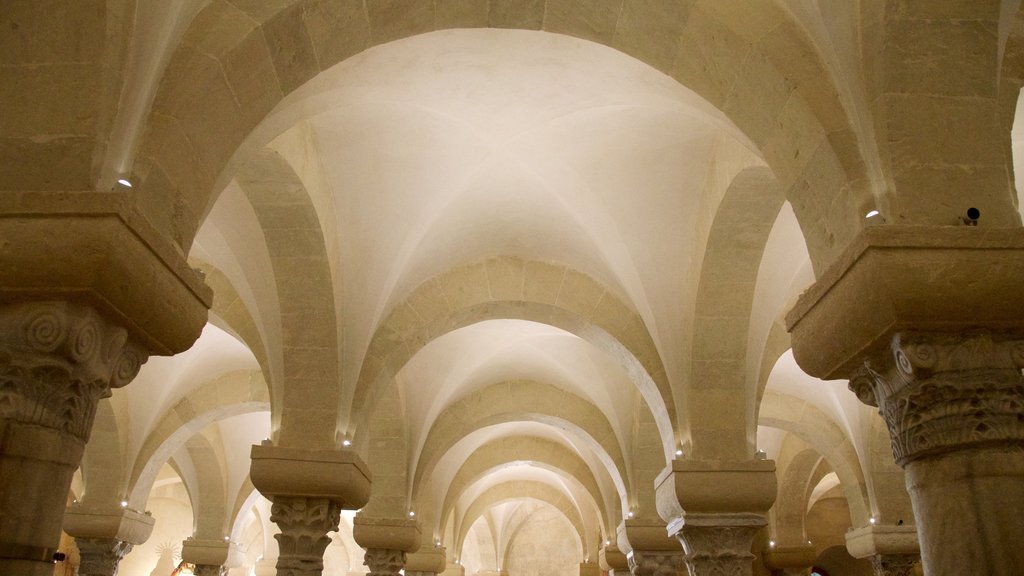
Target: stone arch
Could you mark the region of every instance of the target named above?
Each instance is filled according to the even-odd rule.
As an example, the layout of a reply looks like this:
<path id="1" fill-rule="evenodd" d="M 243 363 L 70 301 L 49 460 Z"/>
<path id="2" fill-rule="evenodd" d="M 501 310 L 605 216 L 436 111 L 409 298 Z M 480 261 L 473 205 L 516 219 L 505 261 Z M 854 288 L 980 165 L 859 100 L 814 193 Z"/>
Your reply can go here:
<path id="1" fill-rule="evenodd" d="M 270 382 L 275 407 L 280 407 L 280 415 L 274 414 L 276 441 L 282 445 L 301 445 L 308 447 L 331 448 L 335 446 L 340 389 L 338 382 L 339 352 L 332 273 L 319 219 L 305 186 L 288 163 L 275 151 L 264 149 L 238 171 L 236 179 L 256 213 L 271 258 L 280 306 L 283 341 L 283 382 Z M 286 388 L 302 389 L 303 393 L 286 393 Z"/>
<path id="2" fill-rule="evenodd" d="M 708 235 L 695 304 L 691 366 L 691 386 L 687 394 L 693 457 L 717 454 L 720 458 L 747 459 L 754 450 L 753 438 L 756 434 L 755 391 L 747 390 L 746 379 L 747 336 L 759 268 L 768 238 L 785 199 L 771 170 L 764 167 L 752 167 L 739 172 L 729 185 L 718 207 Z"/>
<path id="3" fill-rule="evenodd" d="M 254 486 L 248 473 L 245 479 L 239 489 L 232 510 L 230 518 L 230 534 L 231 540 L 237 542 L 240 537 L 243 527 L 241 524 L 243 513 L 251 509 L 257 500 L 262 496 Z"/>
<path id="4" fill-rule="evenodd" d="M 806 540 L 805 523 L 809 490 L 814 486 L 808 486 L 823 458 L 815 449 L 805 449 L 795 455 L 786 468 L 778 484 L 779 493 L 774 506 L 775 535 L 785 545 L 802 543 Z"/>
<path id="5" fill-rule="evenodd" d="M 563 514 L 575 529 L 580 540 L 581 548 L 585 554 L 588 550 L 587 540 L 582 514 L 575 504 L 560 491 L 546 484 L 533 481 L 529 482 L 508 482 L 491 487 L 474 500 L 458 523 L 459 527 L 456 540 L 457 554 L 461 554 L 462 545 L 475 521 L 482 516 L 491 507 L 510 501 L 524 499 L 532 499 L 548 504 Z"/>
<path id="6" fill-rule="evenodd" d="M 189 257 L 189 264 L 203 274 L 204 280 L 213 292 L 213 303 L 210 309 L 210 322 L 226 332 L 234 336 L 246 345 L 256 358 L 263 371 L 265 376 L 270 373 L 268 354 L 262 335 L 246 304 L 242 299 L 229 278 L 217 267 L 200 259 L 194 255 Z"/>
<path id="7" fill-rule="evenodd" d="M 608 498 L 601 491 L 589 466 L 575 452 L 556 442 L 536 437 L 513 437 L 490 442 L 477 449 L 461 466 L 447 489 L 439 520 L 454 506 L 454 502 L 467 486 L 474 484 L 488 474 L 513 461 L 526 461 L 536 466 L 561 474 L 567 475 L 577 480 L 595 502 L 597 509 L 604 512 L 604 524 L 601 529 L 606 533 L 617 524 L 617 518 L 611 515 L 612 510 L 608 509 Z"/>
<path id="8" fill-rule="evenodd" d="M 653 415 L 661 436 L 666 462 L 671 460 L 677 442 L 673 426 L 677 423 L 672 392 L 661 360 L 642 318 L 615 295 L 589 276 L 562 265 L 507 257 L 500 257 L 454 269 L 421 284 L 401 303 L 394 307 L 375 332 L 367 351 L 350 405 L 373 407 L 375 392 L 393 380 L 404 365 L 429 342 L 455 329 L 491 319 L 521 319 L 555 326 L 581 337 L 619 362 L 636 386 Z"/>
<path id="9" fill-rule="evenodd" d="M 195 474 L 196 485 L 189 489 L 190 497 L 193 503 L 193 536 L 202 539 L 220 539 L 225 535 L 228 522 L 225 476 L 220 455 L 205 435 L 200 432 L 187 439 L 184 445 L 192 461 Z"/>
<path id="10" fill-rule="evenodd" d="M 577 478 L 554 466 L 538 465 L 530 465 L 536 468 L 550 472 L 566 484 L 569 492 L 575 500 L 575 506 L 580 512 L 584 527 L 588 523 L 583 512 L 584 508 L 583 504 L 588 504 L 592 510 L 595 521 L 594 526 L 598 534 L 598 539 L 610 533 L 607 526 L 603 525 L 601 521 L 601 508 L 600 503 Z M 465 490 L 470 489 L 473 484 L 469 484 L 458 489 L 453 489 L 448 493 L 452 496 L 442 511 L 440 518 L 440 525 L 445 526 L 454 520 L 456 526 L 461 526 L 461 519 L 456 515 L 458 502 Z M 481 481 L 482 477 L 475 481 Z"/>
<path id="11" fill-rule="evenodd" d="M 526 420 L 547 423 L 570 433 L 591 448 L 606 467 L 620 493 L 624 508 L 629 509 L 625 499 L 633 485 L 629 469 L 625 464 L 618 439 L 603 413 L 591 404 L 574 395 L 549 385 L 531 381 L 518 381 L 495 384 L 471 394 L 445 409 L 431 427 L 413 475 L 413 487 L 419 486 L 429 477 L 442 456 L 451 449 L 457 440 L 480 428 L 500 423 Z M 558 410 L 551 413 L 536 413 L 537 405 L 555 406 Z M 517 392 L 512 393 L 513 384 Z"/>
<path id="12" fill-rule="evenodd" d="M 261 372 L 245 370 L 227 373 L 197 389 L 170 408 L 150 433 L 137 455 L 129 484 L 130 490 L 128 499 L 132 507 L 142 509 L 151 487 L 162 464 L 192 436 L 213 422 L 237 415 L 270 410 L 268 394 Z"/>
<path id="13" fill-rule="evenodd" d="M 864 525 L 870 516 L 864 477 L 855 448 L 840 428 L 823 412 L 811 404 L 795 397 L 770 391 L 764 396 L 759 415 L 759 424 L 784 430 L 793 434 L 811 446 L 828 461 L 840 479 L 850 507 L 851 519 L 855 525 Z"/>
<path id="14" fill-rule="evenodd" d="M 87 502 L 100 502 L 113 505 L 121 500 L 127 489 L 127 474 L 124 451 L 122 446 L 120 426 L 112 398 L 102 400 L 98 403 L 93 428 L 85 448 L 81 468 L 84 491 L 80 499 Z"/>
<path id="15" fill-rule="evenodd" d="M 630 55 L 671 76 L 718 108 L 763 151 L 799 207 L 812 255 L 826 261 L 853 236 L 855 222 L 836 207 L 849 202 L 848 171 L 858 176 L 864 170 L 855 134 L 829 74 L 807 34 L 777 2 L 738 3 L 724 2 L 624 3 L 617 11 L 604 3 L 533 2 L 511 6 L 502 2 L 482 0 L 465 4 L 415 2 L 406 4 L 334 2 L 323 0 L 289 0 L 269 6 L 215 0 L 197 15 L 171 60 L 157 94 L 134 169 L 141 177 L 139 200 L 152 219 L 165 227 L 181 246 L 187 247 L 211 203 L 219 178 L 246 136 L 285 96 L 322 71 L 373 45 L 446 28 L 515 28 L 560 33 L 601 43 Z M 158 203 L 159 197 L 178 197 L 171 207 Z"/>

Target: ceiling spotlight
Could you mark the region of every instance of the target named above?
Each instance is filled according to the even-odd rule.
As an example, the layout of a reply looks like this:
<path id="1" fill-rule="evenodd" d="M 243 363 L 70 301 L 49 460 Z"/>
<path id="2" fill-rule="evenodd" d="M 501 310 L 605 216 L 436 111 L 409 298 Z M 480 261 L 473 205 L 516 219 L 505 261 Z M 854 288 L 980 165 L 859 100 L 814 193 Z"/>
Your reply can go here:
<path id="1" fill-rule="evenodd" d="M 627 518 L 631 518 L 630 519 L 634 518 L 634 513 L 633 511 L 629 511 L 627 515 Z"/>
<path id="2" fill-rule="evenodd" d="M 342 441 L 342 445 L 345 447 L 350 447 L 352 443 L 349 439 L 348 440 L 347 438 Z"/>
<path id="3" fill-rule="evenodd" d="M 409 511 L 408 515 L 411 519 L 411 517 L 415 517 L 415 512 L 413 511 Z"/>
<path id="4" fill-rule="evenodd" d="M 880 214 L 878 210 L 870 210 L 865 216 L 865 218 L 869 219 L 873 217 L 877 216 Z"/>
<path id="5" fill-rule="evenodd" d="M 873 525 L 874 524 L 876 524 L 876 518 L 872 516 L 872 517 L 869 518 L 869 523 Z"/>
<path id="6" fill-rule="evenodd" d="M 675 452 L 675 456 L 679 457 L 683 456 L 683 450 L 681 449 L 677 449 Z"/>
<path id="7" fill-rule="evenodd" d="M 230 541 L 230 537 L 229 536 L 225 536 L 224 539 L 224 541 L 228 542 Z"/>
<path id="8" fill-rule="evenodd" d="M 127 508 L 128 504 L 129 503 L 125 500 L 123 500 L 120 502 L 120 506 L 123 508 Z"/>
<path id="9" fill-rule="evenodd" d="M 755 459 L 758 460 L 766 460 L 767 458 L 767 453 L 763 450 L 757 450 L 755 454 Z"/>
<path id="10" fill-rule="evenodd" d="M 776 542 L 774 540 L 770 540 L 769 542 L 769 546 L 772 548 L 774 548 L 776 546 Z"/>
<path id="11" fill-rule="evenodd" d="M 127 179 L 126 178 L 122 178 L 117 181 L 117 183 L 121 185 L 128 188 L 132 188 L 133 186 L 131 182 Z"/>

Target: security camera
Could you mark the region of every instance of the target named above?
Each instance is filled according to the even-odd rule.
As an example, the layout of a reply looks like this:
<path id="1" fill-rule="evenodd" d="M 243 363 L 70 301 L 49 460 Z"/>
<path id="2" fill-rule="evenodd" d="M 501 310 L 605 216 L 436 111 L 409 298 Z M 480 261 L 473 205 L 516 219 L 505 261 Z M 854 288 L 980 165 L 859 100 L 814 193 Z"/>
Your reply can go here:
<path id="1" fill-rule="evenodd" d="M 966 216 L 961 216 L 961 220 L 965 225 L 972 226 L 977 226 L 980 215 L 980 209 L 973 207 L 967 208 Z"/>

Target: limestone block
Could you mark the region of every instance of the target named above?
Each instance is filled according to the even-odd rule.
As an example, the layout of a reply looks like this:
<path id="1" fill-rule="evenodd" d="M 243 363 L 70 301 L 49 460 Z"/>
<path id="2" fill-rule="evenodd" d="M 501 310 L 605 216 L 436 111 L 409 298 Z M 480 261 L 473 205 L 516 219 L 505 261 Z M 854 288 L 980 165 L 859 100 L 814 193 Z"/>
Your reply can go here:
<path id="1" fill-rule="evenodd" d="M 774 502 L 777 492 L 777 485 L 774 460 L 724 461 L 706 461 L 677 459 L 656 480 L 660 497 L 661 492 L 673 492 L 683 510 L 688 514 L 766 513 Z"/>
<path id="2" fill-rule="evenodd" d="M 619 5 L 601 0 L 548 0 L 545 15 L 545 30 L 555 33 L 565 34 L 609 45 L 614 34 L 619 13 Z"/>
<path id="3" fill-rule="evenodd" d="M 434 11 L 432 2 L 423 2 L 419 0 L 379 0 L 372 2 L 367 2 L 366 7 L 371 27 L 371 35 L 375 42 L 382 43 L 423 33 L 428 32 L 434 29 Z"/>
<path id="4" fill-rule="evenodd" d="M 868 354 L 887 351 L 892 336 L 903 327 L 912 326 L 916 330 L 951 331 L 984 328 L 999 331 L 1008 331 L 1024 327 L 1024 308 L 1019 306 L 1019 289 L 1024 272 L 1024 229 L 987 229 L 979 227 L 918 227 L 889 225 L 864 229 L 831 268 L 819 276 L 819 281 L 802 295 L 786 319 L 796 360 L 806 373 L 822 379 L 847 378 Z"/>
<path id="5" fill-rule="evenodd" d="M 491 2 L 490 7 L 488 21 L 489 26 L 495 28 L 506 28 L 532 30 L 539 30 L 544 20 L 546 1 L 542 0 L 506 0 L 497 2 Z"/>
<path id="6" fill-rule="evenodd" d="M 417 552 L 407 554 L 405 566 L 405 571 L 426 572 L 436 574 L 440 574 L 445 571 L 446 563 L 446 558 L 445 549 L 440 547 L 422 548 Z"/>
<path id="7" fill-rule="evenodd" d="M 361 548 L 368 549 L 402 550 L 407 553 L 416 552 L 421 544 L 421 533 L 418 521 L 407 518 L 396 519 L 392 518 L 373 518 L 358 514 L 353 521 L 353 537 Z"/>
<path id="8" fill-rule="evenodd" d="M 813 565 L 817 555 L 815 547 L 809 544 L 797 546 L 779 546 L 771 547 L 763 551 L 762 556 L 765 566 L 771 569 L 776 570 L 808 568 Z"/>
<path id="9" fill-rule="evenodd" d="M 689 15 L 689 3 L 661 0 L 637 0 L 623 3 L 613 42 L 614 47 L 641 60 L 662 71 L 670 71 L 676 56 L 682 31 Z"/>
<path id="10" fill-rule="evenodd" d="M 354 452 L 337 450 L 311 450 L 268 445 L 254 445 L 251 450 L 252 461 L 250 475 L 253 484 L 262 494 L 270 496 L 288 496 L 330 499 L 341 503 L 345 508 L 359 509 L 369 501 L 371 477 L 369 469 Z M 295 422 L 294 426 L 305 427 L 306 423 Z"/>
<path id="11" fill-rule="evenodd" d="M 221 566 L 226 564 L 231 550 L 231 545 L 228 541 L 220 540 L 210 540 L 189 538 L 183 542 L 181 550 L 181 558 L 187 563 L 215 566 Z"/>
<path id="12" fill-rule="evenodd" d="M 437 29 L 464 28 L 473 28 L 486 27 L 488 23 L 489 4 L 488 0 L 435 0 L 435 6 Z"/>
<path id="13" fill-rule="evenodd" d="M 916 555 L 920 553 L 917 531 L 914 526 L 870 525 L 850 531 L 846 535 L 847 551 L 855 558 L 865 558 L 877 555 Z"/>
<path id="14" fill-rule="evenodd" d="M 653 551 L 681 551 L 681 546 L 677 539 L 669 536 L 667 530 L 665 522 L 659 519 L 646 519 L 636 518 L 624 520 L 625 532 L 629 544 L 634 550 Z"/>
<path id="15" fill-rule="evenodd" d="M 155 522 L 151 515 L 126 508 L 118 507 L 92 507 L 80 504 L 74 504 L 65 511 L 62 528 L 67 533 L 76 538 L 110 539 L 137 545 L 145 543 L 152 532 Z"/>
<path id="16" fill-rule="evenodd" d="M 186 350 L 194 343 L 206 322 L 212 295 L 203 282 L 165 237 L 161 235 L 130 205 L 126 196 L 114 193 L 34 193 L 8 194 L 6 209 L 0 220 L 0 235 L 7 246 L 0 267 L 0 299 L 27 299 L 34 294 L 45 295 L 60 294 L 64 297 L 86 302 L 128 329 L 131 337 L 153 354 L 168 355 Z"/>

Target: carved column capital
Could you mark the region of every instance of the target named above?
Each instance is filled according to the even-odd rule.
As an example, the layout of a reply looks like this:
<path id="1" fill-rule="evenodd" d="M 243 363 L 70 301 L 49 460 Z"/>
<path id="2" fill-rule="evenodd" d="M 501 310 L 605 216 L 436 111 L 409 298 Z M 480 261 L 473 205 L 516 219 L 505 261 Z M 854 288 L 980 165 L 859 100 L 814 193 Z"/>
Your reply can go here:
<path id="1" fill-rule="evenodd" d="M 915 576 L 915 566 L 921 561 L 919 555 L 906 555 L 879 554 L 869 557 L 875 576 Z"/>
<path id="2" fill-rule="evenodd" d="M 116 539 L 98 538 L 77 538 L 76 542 L 80 556 L 80 565 L 78 571 L 79 576 L 117 576 L 120 561 L 132 550 L 133 544 Z"/>
<path id="3" fill-rule="evenodd" d="M 84 442 L 88 441 L 98 400 L 110 396 L 110 389 L 124 386 L 135 377 L 148 356 L 141 348 L 129 342 L 127 330 L 107 321 L 89 306 L 65 302 L 33 302 L 0 306 L 0 418 L 45 427 L 67 433 Z"/>
<path id="4" fill-rule="evenodd" d="M 271 520 L 279 526 L 281 532 L 275 536 L 279 544 L 280 552 L 277 567 L 279 576 L 320 576 L 323 569 L 323 553 L 330 541 L 327 533 L 338 529 L 339 525 L 341 506 L 336 502 L 327 498 L 308 498 L 292 496 L 274 496 L 271 510 Z"/>
<path id="5" fill-rule="evenodd" d="M 752 574 L 754 556 L 751 552 L 753 539 L 757 532 L 768 523 L 766 517 L 759 514 L 692 514 L 684 517 L 684 522 L 676 535 L 682 544 L 685 552 L 685 560 L 691 576 L 746 575 Z"/>
<path id="6" fill-rule="evenodd" d="M 674 576 L 683 569 L 684 563 L 682 552 L 665 550 L 655 551 L 644 551 L 634 549 L 627 557 L 630 572 L 632 576 Z"/>
<path id="7" fill-rule="evenodd" d="M 398 576 L 400 571 L 402 571 L 406 563 L 406 551 L 394 549 L 368 548 L 364 556 L 364 565 L 368 567 L 370 576 Z"/>
<path id="8" fill-rule="evenodd" d="M 1024 443 L 1024 377 L 1020 374 L 1024 364 L 1024 339 L 1005 337 L 988 332 L 978 332 L 969 334 L 927 333 L 900 333 L 893 336 L 889 352 L 864 361 L 851 377 L 849 386 L 862 402 L 878 408 L 889 428 L 895 461 L 902 466 L 919 458 L 974 446 Z"/>

